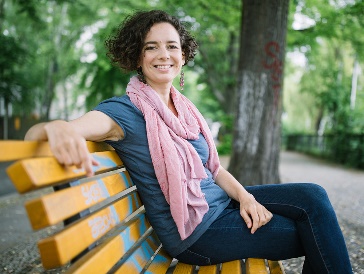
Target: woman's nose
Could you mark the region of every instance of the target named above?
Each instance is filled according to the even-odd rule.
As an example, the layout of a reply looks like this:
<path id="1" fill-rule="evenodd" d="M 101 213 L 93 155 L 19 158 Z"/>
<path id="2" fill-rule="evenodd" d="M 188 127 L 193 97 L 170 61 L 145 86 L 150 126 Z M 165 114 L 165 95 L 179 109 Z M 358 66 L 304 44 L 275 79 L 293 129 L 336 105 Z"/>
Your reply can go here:
<path id="1" fill-rule="evenodd" d="M 159 54 L 159 58 L 164 59 L 168 59 L 170 58 L 170 54 L 167 48 L 163 47 L 161 47 L 160 50 Z"/>

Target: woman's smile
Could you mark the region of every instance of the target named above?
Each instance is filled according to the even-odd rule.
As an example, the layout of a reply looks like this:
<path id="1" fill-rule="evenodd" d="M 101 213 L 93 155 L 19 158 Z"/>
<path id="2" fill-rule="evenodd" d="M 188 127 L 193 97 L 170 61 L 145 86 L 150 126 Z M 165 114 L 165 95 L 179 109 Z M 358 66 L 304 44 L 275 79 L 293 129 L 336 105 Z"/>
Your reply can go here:
<path id="1" fill-rule="evenodd" d="M 171 67 L 172 69 L 173 65 L 155 65 L 154 67 L 158 69 L 159 71 L 164 72 L 168 72 Z"/>

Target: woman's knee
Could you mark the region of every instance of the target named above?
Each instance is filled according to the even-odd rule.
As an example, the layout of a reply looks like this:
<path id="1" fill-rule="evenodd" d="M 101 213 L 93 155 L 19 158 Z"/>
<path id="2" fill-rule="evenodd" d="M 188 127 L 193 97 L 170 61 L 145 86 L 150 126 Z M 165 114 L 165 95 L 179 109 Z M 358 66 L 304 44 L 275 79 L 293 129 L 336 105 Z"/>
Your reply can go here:
<path id="1" fill-rule="evenodd" d="M 328 196 L 326 190 L 321 186 L 317 184 L 313 183 L 300 183 L 302 184 L 298 184 L 299 189 L 297 191 L 303 195 L 308 196 L 306 197 L 314 199 L 321 201 L 328 198 Z"/>
<path id="2" fill-rule="evenodd" d="M 328 209 L 332 210 L 332 206 L 327 193 L 325 189 L 321 186 L 317 184 L 311 183 L 301 183 L 303 184 L 299 184 L 299 189 L 296 190 L 300 193 L 300 197 L 304 200 L 305 200 L 308 205 L 316 210 L 320 208 L 324 210 Z"/>

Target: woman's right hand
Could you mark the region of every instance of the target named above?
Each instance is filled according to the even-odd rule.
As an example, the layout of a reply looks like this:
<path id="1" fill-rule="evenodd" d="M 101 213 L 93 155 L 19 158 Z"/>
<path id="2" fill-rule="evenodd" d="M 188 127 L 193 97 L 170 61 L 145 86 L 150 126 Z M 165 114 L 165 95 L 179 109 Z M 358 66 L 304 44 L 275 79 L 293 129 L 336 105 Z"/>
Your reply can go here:
<path id="1" fill-rule="evenodd" d="M 29 129 L 25 136 L 25 140 L 39 140 L 48 141 L 52 152 L 56 158 L 60 163 L 68 166 L 70 165 L 74 165 L 85 170 L 87 176 L 93 175 L 93 166 L 98 165 L 98 163 L 89 152 L 86 144 L 86 140 L 98 142 L 109 140 L 117 141 L 123 139 L 124 133 L 121 127 L 112 119 L 107 115 L 98 111 L 91 111 L 78 118 L 69 122 L 59 120 L 43 123 L 36 124 Z"/>
<path id="2" fill-rule="evenodd" d="M 65 121 L 57 120 L 45 124 L 44 129 L 52 152 L 58 161 L 58 162 L 67 166 L 74 165 L 85 170 L 87 176 L 93 175 L 93 166 L 98 165 L 98 163 L 92 156 L 89 152 L 87 147 L 85 138 L 75 131 L 70 123 Z"/>

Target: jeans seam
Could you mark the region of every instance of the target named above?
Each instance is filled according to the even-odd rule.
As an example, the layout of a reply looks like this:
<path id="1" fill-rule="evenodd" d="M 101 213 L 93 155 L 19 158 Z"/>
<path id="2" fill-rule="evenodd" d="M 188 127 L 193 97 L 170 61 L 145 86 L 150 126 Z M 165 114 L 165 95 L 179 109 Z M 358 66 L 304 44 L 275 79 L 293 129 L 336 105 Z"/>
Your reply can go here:
<path id="1" fill-rule="evenodd" d="M 315 243 L 317 247 L 322 260 L 327 271 L 327 273 L 330 273 L 328 269 L 327 264 L 323 257 L 320 246 L 317 241 L 317 235 L 316 237 L 315 232 L 312 225 L 309 214 L 307 212 L 305 209 L 298 206 L 288 204 L 274 203 L 265 203 L 263 204 L 272 205 L 281 205 L 298 208 L 298 209 L 302 210 L 307 217 L 308 220 L 314 237 Z"/>
<path id="2" fill-rule="evenodd" d="M 210 258 L 197 253 L 188 249 L 185 250 L 191 253 L 196 256 L 200 257 L 204 259 L 208 262 L 209 265 L 211 265 L 211 260 Z"/>

